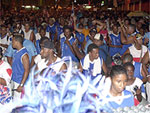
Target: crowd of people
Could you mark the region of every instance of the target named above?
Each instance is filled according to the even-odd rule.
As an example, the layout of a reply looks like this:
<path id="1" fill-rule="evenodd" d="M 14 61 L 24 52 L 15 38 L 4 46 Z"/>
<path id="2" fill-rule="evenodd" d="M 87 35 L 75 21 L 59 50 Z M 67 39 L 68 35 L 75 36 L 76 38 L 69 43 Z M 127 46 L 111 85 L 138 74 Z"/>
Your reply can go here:
<path id="1" fill-rule="evenodd" d="M 79 10 L 72 14 L 72 11 L 56 11 L 45 9 L 44 10 L 21 12 L 5 12 L 0 19 L 0 94 L 0 104 L 4 104 L 10 101 L 15 101 L 23 96 L 24 86 L 25 86 L 32 67 L 36 65 L 36 69 L 39 73 L 35 74 L 35 78 L 42 75 L 43 71 L 50 65 L 60 61 L 64 57 L 68 56 L 71 57 L 73 65 L 73 69 L 77 69 L 86 76 L 90 76 L 92 81 L 99 76 L 105 76 L 108 91 L 106 95 L 107 98 L 128 95 L 130 95 L 129 98 L 114 100 L 109 103 L 114 108 L 130 106 L 136 105 L 144 99 L 150 102 L 150 69 L 149 65 L 150 57 L 150 19 L 141 17 L 127 17 L 127 14 L 123 12 L 103 11 L 89 11 Z M 62 62 L 53 66 L 53 71 L 52 76 L 59 72 L 65 73 L 69 64 L 68 62 Z"/>

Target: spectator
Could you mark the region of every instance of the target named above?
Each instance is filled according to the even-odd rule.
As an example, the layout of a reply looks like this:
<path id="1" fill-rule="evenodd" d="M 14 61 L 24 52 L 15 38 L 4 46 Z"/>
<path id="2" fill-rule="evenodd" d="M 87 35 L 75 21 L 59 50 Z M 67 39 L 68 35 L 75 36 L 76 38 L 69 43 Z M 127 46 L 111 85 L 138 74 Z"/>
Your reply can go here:
<path id="1" fill-rule="evenodd" d="M 27 49 L 29 57 L 30 65 L 31 68 L 34 64 L 34 59 L 37 54 L 37 53 L 36 49 L 34 45 L 30 40 L 24 39 L 23 44 L 23 46 Z M 17 50 L 12 47 L 12 44 L 10 44 L 7 49 L 5 55 L 7 58 L 9 64 L 12 65 L 12 59 L 14 55 L 14 54 L 16 51 Z"/>
<path id="2" fill-rule="evenodd" d="M 117 25 L 113 25 L 112 31 L 113 32 L 109 34 L 109 48 L 110 46 L 109 50 L 110 56 L 113 56 L 118 53 L 120 54 L 122 47 L 121 40 L 121 38 L 120 34 L 118 30 L 118 26 Z"/>
<path id="3" fill-rule="evenodd" d="M 143 67 L 142 68 L 142 63 L 136 62 L 133 61 L 133 58 L 131 54 L 125 54 L 123 58 L 123 64 L 127 63 L 128 62 L 132 63 L 134 66 L 134 77 L 136 77 L 140 79 L 141 81 L 142 79 L 143 85 L 142 83 L 141 89 L 142 93 L 145 93 L 146 92 L 145 89 L 144 85 L 147 81 L 147 76 L 145 71 Z M 142 96 L 145 98 L 146 98 L 144 95 Z"/>
<path id="4" fill-rule="evenodd" d="M 24 35 L 25 39 L 29 40 L 33 42 L 35 41 L 35 36 L 33 30 L 30 29 L 30 23 L 28 22 L 25 23 L 25 28 L 22 30 L 24 31 Z"/>
<path id="5" fill-rule="evenodd" d="M 109 56 L 108 50 L 108 46 L 104 43 L 104 40 L 103 35 L 102 35 L 99 33 L 95 35 L 93 42 L 95 44 L 99 47 L 99 55 L 102 59 L 103 57 L 104 62 L 108 62 L 105 60 L 107 59 L 108 61 L 107 56 Z"/>
<path id="6" fill-rule="evenodd" d="M 127 85 L 125 89 L 133 93 L 133 94 L 138 100 L 140 103 L 142 100 L 142 94 L 145 98 L 146 96 L 144 95 L 146 94 L 141 92 L 141 88 L 143 83 L 141 79 L 134 77 L 134 65 L 132 63 L 128 62 L 129 63 L 126 63 L 123 65 L 125 68 L 127 72 L 128 77 L 127 75 L 128 80 L 127 81 Z"/>
<path id="7" fill-rule="evenodd" d="M 123 59 L 123 64 L 128 63 L 126 62 L 131 62 L 134 66 L 135 68 L 134 73 L 134 77 L 140 78 L 143 82 L 144 83 L 148 82 L 147 81 L 147 77 L 146 76 L 147 74 L 145 70 L 142 65 L 142 63 L 133 61 L 133 56 L 130 54 L 128 53 L 124 55 L 122 61 Z"/>
<path id="8" fill-rule="evenodd" d="M 124 90 L 126 86 L 127 82 L 127 73 L 124 67 L 116 65 L 112 67 L 112 69 L 110 73 L 111 81 L 111 85 L 109 93 L 106 96 L 106 98 L 109 99 L 108 103 L 106 104 L 109 104 L 112 108 L 116 109 L 120 107 L 121 107 L 121 108 L 134 106 L 134 97 L 132 93 L 126 90 Z M 125 96 L 127 98 L 122 98 L 121 96 Z"/>
<path id="9" fill-rule="evenodd" d="M 53 73 L 54 75 L 59 72 L 61 71 L 65 71 L 67 68 L 65 63 L 63 62 L 59 63 L 57 62 L 61 61 L 61 58 L 57 57 L 57 56 L 54 51 L 54 46 L 53 41 L 52 43 L 49 39 L 48 41 L 44 41 L 43 44 L 42 46 L 41 44 L 41 49 L 42 47 L 40 54 L 42 59 L 45 59 L 43 60 L 42 60 L 38 63 L 37 64 L 39 70 L 42 70 L 46 68 L 50 65 L 51 65 L 51 69 L 53 69 Z M 41 64 L 42 63 L 44 64 Z"/>
<path id="10" fill-rule="evenodd" d="M 36 33 L 35 37 L 36 35 L 36 41 L 41 39 L 41 37 L 45 37 L 45 36 L 49 38 L 50 40 L 50 36 L 49 32 L 46 32 L 46 28 L 45 30 L 42 26 L 39 31 L 39 33 Z"/>
<path id="11" fill-rule="evenodd" d="M 79 69 L 82 73 L 83 71 L 83 74 L 88 75 L 90 75 L 92 79 L 102 74 L 102 68 L 103 70 L 105 75 L 107 76 L 107 68 L 105 64 L 105 63 L 102 58 L 99 57 L 99 50 L 98 46 L 94 44 L 90 44 L 88 47 L 88 54 L 82 59 L 81 60 L 79 65 Z"/>
<path id="12" fill-rule="evenodd" d="M 134 38 L 136 33 L 135 30 L 135 25 L 130 24 L 129 26 L 128 24 L 127 30 L 125 30 L 124 25 L 123 26 L 120 22 L 121 30 L 121 42 L 123 45 L 122 49 L 120 53 L 122 56 L 126 50 L 134 43 L 134 39 L 136 38 Z"/>
<path id="13" fill-rule="evenodd" d="M 12 43 L 12 47 L 18 50 L 14 53 L 12 64 L 12 72 L 11 87 L 14 91 L 12 95 L 13 97 L 13 99 L 15 102 L 17 98 L 18 100 L 21 96 L 21 92 L 23 91 L 23 87 L 25 84 L 29 74 L 29 58 L 27 50 L 24 46 L 23 48 L 23 43 L 24 39 L 22 35 L 18 34 L 14 34 L 13 36 Z"/>
<path id="14" fill-rule="evenodd" d="M 6 50 L 11 41 L 10 37 L 8 35 L 7 31 L 6 26 L 2 25 L 4 26 L 1 26 L 1 32 L 0 37 L 1 35 L 0 40 L 0 46 L 3 50 L 3 52 L 4 54 Z"/>
<path id="15" fill-rule="evenodd" d="M 142 44 L 142 36 L 139 34 L 137 34 L 136 37 L 135 41 L 134 39 L 134 44 L 128 48 L 124 54 L 129 53 L 133 56 L 133 60 L 137 62 L 141 62 L 142 58 L 147 51 L 147 47 Z"/>
<path id="16" fill-rule="evenodd" d="M 90 30 L 90 34 L 86 37 L 86 43 L 84 52 L 87 53 L 87 49 L 90 44 L 93 43 L 94 38 L 97 32 L 98 31 L 94 28 Z"/>
<path id="17" fill-rule="evenodd" d="M 70 27 L 66 26 L 64 26 L 64 37 L 62 37 L 60 41 L 61 45 L 61 57 L 67 56 L 71 56 L 73 63 L 74 67 L 78 66 L 79 61 L 75 54 L 74 50 L 73 49 L 72 45 L 75 40 L 76 39 L 72 36 L 72 32 Z"/>
<path id="18" fill-rule="evenodd" d="M 46 29 L 47 30 L 45 31 L 50 33 L 50 37 L 52 41 L 56 40 L 58 38 L 56 37 L 55 36 L 56 30 L 55 18 L 49 18 L 48 24 L 49 22 L 49 24 Z M 55 39 L 53 38 L 57 38 Z"/>
<path id="19" fill-rule="evenodd" d="M 42 44 L 43 46 L 44 41 L 46 41 L 51 40 L 49 38 L 44 36 L 45 37 L 41 37 L 41 39 L 36 41 L 36 48 L 37 54 L 40 54 L 41 48 Z"/>

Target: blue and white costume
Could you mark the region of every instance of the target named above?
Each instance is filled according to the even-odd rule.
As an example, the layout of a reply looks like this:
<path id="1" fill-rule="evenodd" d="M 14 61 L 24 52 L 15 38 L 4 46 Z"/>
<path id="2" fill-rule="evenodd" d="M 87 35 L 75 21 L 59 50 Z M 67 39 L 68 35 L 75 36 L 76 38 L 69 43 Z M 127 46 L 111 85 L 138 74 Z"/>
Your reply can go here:
<path id="1" fill-rule="evenodd" d="M 116 35 L 112 33 L 110 34 L 109 35 L 111 39 L 111 44 L 114 45 L 120 46 L 121 44 L 121 38 L 120 34 Z M 120 52 L 122 48 L 112 47 L 111 46 L 109 52 L 111 56 L 113 56 L 117 53 L 121 53 Z"/>
<path id="2" fill-rule="evenodd" d="M 15 81 L 15 82 L 20 84 L 23 77 L 24 71 L 24 67 L 22 61 L 22 57 L 26 54 L 28 54 L 27 50 L 24 46 L 21 50 L 15 52 L 13 57 L 12 68 L 13 72 L 12 70 L 12 80 Z"/>
<path id="3" fill-rule="evenodd" d="M 56 30 L 56 24 L 51 25 L 53 26 L 48 25 L 46 29 L 47 32 L 50 32 L 51 37 L 50 37 L 52 40 L 53 41 L 55 36 Z"/>
<path id="4" fill-rule="evenodd" d="M 83 69 L 83 73 L 87 76 L 87 75 L 91 75 L 92 78 L 94 78 L 98 76 L 99 75 L 101 75 L 103 62 L 102 58 L 98 57 L 98 59 L 96 59 L 92 62 L 91 60 L 90 62 L 89 55 L 88 53 L 82 60 L 81 58 L 81 64 Z"/>
<path id="5" fill-rule="evenodd" d="M 62 37 L 61 40 L 61 53 L 62 51 L 61 57 L 67 56 L 71 56 L 72 60 L 75 62 L 79 62 L 77 58 L 72 52 L 69 46 L 67 46 L 69 45 L 65 43 L 66 37 Z M 71 36 L 71 38 L 69 40 L 70 44 L 72 45 L 75 40 L 75 38 Z"/>
<path id="6" fill-rule="evenodd" d="M 108 103 L 106 104 L 112 108 L 116 109 L 120 107 L 121 107 L 121 108 L 134 106 L 134 97 L 132 93 L 126 90 L 125 89 L 122 93 L 122 96 L 113 97 L 110 93 L 106 96 Z"/>

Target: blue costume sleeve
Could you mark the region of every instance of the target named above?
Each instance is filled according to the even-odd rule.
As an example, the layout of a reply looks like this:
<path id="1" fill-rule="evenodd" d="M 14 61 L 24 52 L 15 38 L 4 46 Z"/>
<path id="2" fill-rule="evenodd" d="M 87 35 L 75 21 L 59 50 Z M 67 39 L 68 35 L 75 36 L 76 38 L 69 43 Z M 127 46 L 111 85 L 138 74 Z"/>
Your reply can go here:
<path id="1" fill-rule="evenodd" d="M 30 47 L 31 56 L 33 56 L 37 55 L 37 52 L 35 47 L 33 43 L 31 43 L 27 46 L 31 46 Z"/>
<path id="2" fill-rule="evenodd" d="M 13 57 L 13 54 L 15 50 L 13 50 L 12 45 L 13 44 L 10 44 L 7 49 L 5 53 L 4 52 L 4 56 L 11 57 Z"/>

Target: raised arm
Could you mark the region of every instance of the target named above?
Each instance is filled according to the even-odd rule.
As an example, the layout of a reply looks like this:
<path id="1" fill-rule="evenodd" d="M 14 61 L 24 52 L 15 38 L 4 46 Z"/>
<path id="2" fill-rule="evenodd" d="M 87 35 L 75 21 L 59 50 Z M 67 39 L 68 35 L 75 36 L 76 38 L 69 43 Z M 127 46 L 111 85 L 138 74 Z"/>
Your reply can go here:
<path id="1" fill-rule="evenodd" d="M 77 32 L 82 33 L 83 29 L 81 29 L 77 28 L 77 22 L 76 24 L 77 19 L 76 16 L 73 16 L 74 26 L 74 28 Z"/>
<path id="2" fill-rule="evenodd" d="M 121 21 L 121 19 L 118 19 L 118 21 L 121 27 L 121 43 L 124 44 L 130 44 L 134 43 L 134 37 L 132 36 L 128 37 L 127 32 L 126 34 L 126 30 L 124 26 Z"/>

